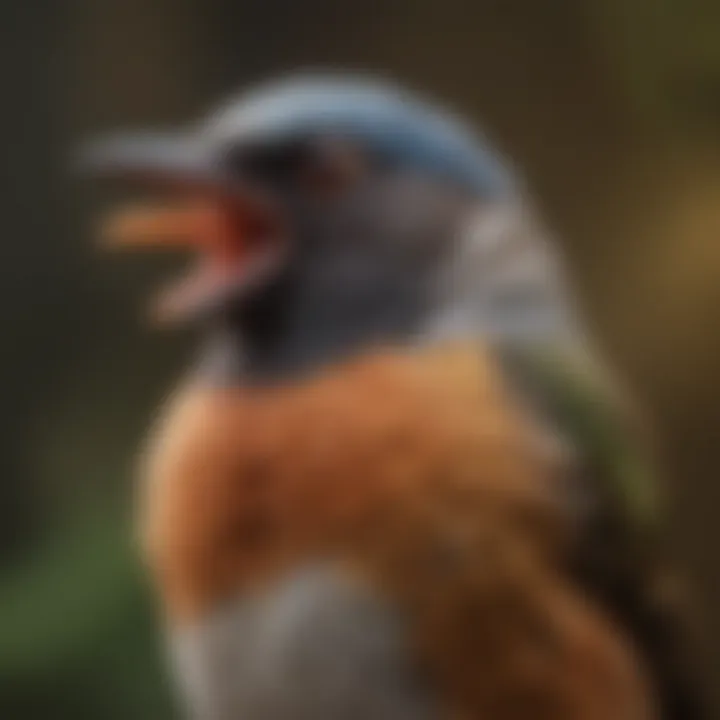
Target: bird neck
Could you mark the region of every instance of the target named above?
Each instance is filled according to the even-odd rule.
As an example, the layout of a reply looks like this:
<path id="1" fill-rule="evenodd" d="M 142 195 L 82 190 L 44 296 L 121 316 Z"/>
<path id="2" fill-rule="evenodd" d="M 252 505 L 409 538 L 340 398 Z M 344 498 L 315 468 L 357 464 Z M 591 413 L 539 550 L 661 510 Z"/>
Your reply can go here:
<path id="1" fill-rule="evenodd" d="M 248 359 L 244 341 L 242 335 L 233 324 L 226 317 L 214 322 L 201 345 L 200 355 L 194 372 L 202 383 L 221 387 L 245 384 L 247 376 Z"/>

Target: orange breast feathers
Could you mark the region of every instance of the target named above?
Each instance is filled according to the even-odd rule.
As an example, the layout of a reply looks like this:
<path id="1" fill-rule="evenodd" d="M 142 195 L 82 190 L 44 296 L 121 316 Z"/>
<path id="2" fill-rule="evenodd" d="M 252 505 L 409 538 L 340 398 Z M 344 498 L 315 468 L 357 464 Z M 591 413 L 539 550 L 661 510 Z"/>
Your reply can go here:
<path id="1" fill-rule="evenodd" d="M 201 617 L 234 595 L 269 585 L 291 568 L 318 561 L 332 560 L 367 580 L 407 613 L 419 651 L 461 708 L 488 708 L 512 686 L 514 698 L 548 712 L 541 717 L 603 718 L 619 692 L 633 697 L 626 705 L 637 709 L 643 702 L 631 655 L 612 629 L 564 580 L 560 567 L 571 532 L 555 487 L 565 464 L 562 454 L 507 389 L 491 358 L 473 345 L 406 354 L 380 353 L 299 384 L 269 389 L 212 390 L 190 385 L 179 390 L 164 409 L 145 456 L 141 489 L 141 528 L 148 556 L 170 623 L 183 623 Z M 592 686 L 593 702 L 580 702 Z"/>
<path id="2" fill-rule="evenodd" d="M 373 551 L 373 544 L 385 549 L 419 541 L 412 533 L 427 534 L 430 525 L 450 541 L 485 524 L 479 519 L 490 514 L 509 521 L 511 516 L 540 534 L 557 523 L 548 486 L 549 448 L 510 400 L 491 361 L 473 348 L 456 347 L 413 355 L 380 354 L 300 384 L 269 389 L 210 389 L 191 385 L 181 388 L 163 409 L 144 458 L 141 483 L 141 530 L 148 555 L 170 613 L 194 614 L 247 586 L 267 580 L 287 562 L 318 556 L 359 557 Z M 547 539 L 537 537 L 539 546 L 547 545 Z"/>

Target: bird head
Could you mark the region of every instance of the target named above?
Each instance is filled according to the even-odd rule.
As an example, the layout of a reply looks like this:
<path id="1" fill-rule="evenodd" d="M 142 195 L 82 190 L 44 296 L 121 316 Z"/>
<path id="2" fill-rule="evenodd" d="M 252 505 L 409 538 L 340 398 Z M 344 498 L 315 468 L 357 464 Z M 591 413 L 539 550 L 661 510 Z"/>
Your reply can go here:
<path id="1" fill-rule="evenodd" d="M 276 81 L 244 93 L 219 107 L 198 125 L 183 132 L 117 134 L 88 144 L 82 163 L 95 174 L 127 181 L 147 191 L 153 202 L 112 212 L 104 223 L 103 237 L 113 247 L 161 247 L 187 250 L 195 257 L 189 274 L 162 293 L 153 308 L 161 321 L 202 320 L 211 330 L 203 356 L 202 371 L 221 380 L 272 381 L 306 372 L 382 345 L 411 345 L 457 334 L 498 333 L 524 336 L 564 325 L 565 307 L 554 260 L 531 222 L 513 174 L 486 141 L 445 110 L 405 90 L 378 81 L 355 77 L 313 76 Z"/>

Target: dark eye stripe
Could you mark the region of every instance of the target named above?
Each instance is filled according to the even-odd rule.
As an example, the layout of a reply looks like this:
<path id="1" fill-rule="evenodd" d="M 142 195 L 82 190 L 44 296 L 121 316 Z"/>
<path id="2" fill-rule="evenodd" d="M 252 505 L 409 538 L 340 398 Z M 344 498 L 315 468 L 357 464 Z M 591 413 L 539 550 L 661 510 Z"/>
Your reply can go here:
<path id="1" fill-rule="evenodd" d="M 276 187 L 281 187 L 293 182 L 309 165 L 312 159 L 312 147 L 308 141 L 296 141 L 277 145 L 248 148 L 226 152 L 225 164 L 233 175 L 267 186 Z"/>

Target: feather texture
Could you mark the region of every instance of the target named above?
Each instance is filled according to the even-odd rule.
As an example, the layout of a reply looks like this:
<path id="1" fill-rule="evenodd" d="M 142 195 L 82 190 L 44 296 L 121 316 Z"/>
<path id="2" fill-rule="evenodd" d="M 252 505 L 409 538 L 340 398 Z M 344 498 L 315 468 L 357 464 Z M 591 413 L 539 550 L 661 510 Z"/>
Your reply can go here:
<path id="1" fill-rule="evenodd" d="M 610 716 L 635 720 L 653 716 L 640 662 L 619 631 L 562 573 L 574 538 L 573 513 L 562 504 L 560 488 L 568 463 L 559 444 L 516 400 L 490 354 L 473 345 L 440 347 L 410 354 L 379 352 L 303 382 L 279 387 L 216 391 L 189 385 L 172 398 L 161 419 L 147 455 L 142 500 L 142 534 L 172 626 L 192 626 L 238 595 L 266 590 L 308 563 L 331 560 L 374 588 L 407 620 L 409 650 L 438 693 L 447 717 L 604 719 Z"/>

